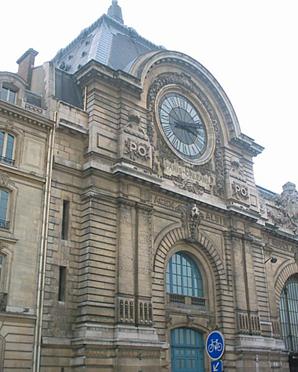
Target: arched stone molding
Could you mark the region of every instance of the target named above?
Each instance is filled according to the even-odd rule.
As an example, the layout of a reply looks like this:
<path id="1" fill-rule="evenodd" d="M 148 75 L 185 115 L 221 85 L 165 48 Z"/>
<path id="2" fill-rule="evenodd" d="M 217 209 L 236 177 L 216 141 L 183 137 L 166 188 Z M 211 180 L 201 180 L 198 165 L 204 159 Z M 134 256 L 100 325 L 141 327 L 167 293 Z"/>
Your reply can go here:
<path id="1" fill-rule="evenodd" d="M 232 104 L 221 86 L 211 73 L 201 64 L 199 62 L 187 55 L 179 52 L 162 50 L 154 53 L 151 52 L 138 58 L 131 67 L 129 73 L 137 77 L 141 80 L 143 88 L 146 85 L 145 82 L 148 75 L 152 69 L 158 66 L 162 71 L 164 70 L 163 65 L 167 65 L 172 64 L 174 70 L 180 67 L 181 71 L 185 70 L 189 71 L 193 78 L 197 77 L 205 87 L 207 90 L 208 88 L 213 96 L 214 101 L 219 108 L 219 112 L 222 112 L 224 116 L 224 120 L 229 130 L 229 137 L 232 138 L 240 136 L 241 132 L 238 120 Z"/>
<path id="2" fill-rule="evenodd" d="M 160 244 L 166 235 L 171 231 L 176 230 L 176 229 L 181 227 L 181 223 L 179 222 L 175 222 L 173 223 L 172 223 L 160 231 L 160 232 L 156 237 L 154 241 L 154 247 L 157 248 L 161 245 Z"/>
<path id="3" fill-rule="evenodd" d="M 21 76 L 15 73 L 7 72 L 0 72 L 0 88 L 4 82 L 12 86 L 16 89 L 18 97 L 17 99 L 20 103 L 23 98 L 24 100 L 26 86 L 27 84 L 26 83 Z"/>
<path id="4" fill-rule="evenodd" d="M 284 287 L 288 279 L 292 276 L 296 274 L 298 274 L 298 264 L 293 262 L 286 265 L 286 266 L 281 269 L 275 281 L 275 290 L 277 301 L 278 305 L 279 303 L 280 297 L 282 290 Z"/>
<path id="5" fill-rule="evenodd" d="M 209 298 L 209 313 L 215 315 L 215 308 L 220 310 L 221 306 L 220 296 L 222 285 L 226 285 L 226 277 L 223 263 L 216 249 L 211 240 L 207 237 L 198 228 L 196 241 L 190 241 L 188 228 L 181 227 L 177 227 L 164 234 L 163 239 L 156 239 L 159 243 L 156 249 L 153 264 L 152 289 L 153 311 L 153 318 L 158 332 L 166 341 L 166 336 L 163 331 L 167 328 L 165 293 L 165 280 L 166 266 L 171 255 L 179 251 L 183 251 L 190 254 L 196 261 L 205 279 L 205 290 Z M 207 328 L 207 321 L 206 324 L 200 323 L 198 326 Z M 215 326 L 215 324 L 210 324 L 210 326 Z M 175 327 L 179 326 L 177 323 Z"/>
<path id="6" fill-rule="evenodd" d="M 181 227 L 176 228 L 172 229 L 164 235 L 163 239 L 157 239 L 160 241 L 155 253 L 153 267 L 153 272 L 155 273 L 161 272 L 163 273 L 165 269 L 166 258 L 169 252 L 175 244 L 180 241 L 188 243 L 189 235 L 188 229 Z M 218 253 L 216 249 L 210 239 L 203 234 L 199 229 L 197 235 L 197 241 L 194 243 L 190 243 L 193 244 L 200 245 L 208 255 L 213 268 L 215 272 L 219 275 L 224 275 L 224 266 Z"/>

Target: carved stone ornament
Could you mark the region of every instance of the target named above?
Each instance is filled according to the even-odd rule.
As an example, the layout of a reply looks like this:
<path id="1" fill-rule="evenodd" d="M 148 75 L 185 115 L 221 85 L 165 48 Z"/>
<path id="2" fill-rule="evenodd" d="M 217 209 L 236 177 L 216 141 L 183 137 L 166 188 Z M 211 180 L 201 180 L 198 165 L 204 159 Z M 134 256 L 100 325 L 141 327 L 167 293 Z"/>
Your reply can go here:
<path id="1" fill-rule="evenodd" d="M 298 192 L 294 183 L 288 182 L 283 187 L 283 192 L 275 197 L 274 200 L 276 208 L 272 208 L 268 207 L 268 216 L 275 224 L 285 228 L 292 231 L 294 234 L 298 234 Z"/>
<path id="2" fill-rule="evenodd" d="M 127 125 L 123 128 L 123 131 L 128 134 L 139 138 L 147 141 L 148 137 L 144 129 L 142 128 L 141 123 L 140 116 L 138 112 L 134 110 L 130 110 L 128 114 L 128 121 Z"/>
<path id="3" fill-rule="evenodd" d="M 0 171 L 0 186 L 3 187 L 7 188 L 11 188 L 15 186 L 15 184 L 5 173 L 1 173 Z"/>
<path id="4" fill-rule="evenodd" d="M 232 177 L 243 182 L 246 182 L 246 178 L 243 170 L 243 166 L 240 159 L 239 159 L 235 157 L 233 159 L 232 157 L 230 170 L 229 172 L 231 177 Z"/>
<path id="5" fill-rule="evenodd" d="M 181 213 L 182 225 L 184 228 L 188 229 L 189 235 L 189 240 L 192 241 L 196 241 L 197 239 L 197 229 L 203 217 L 202 213 L 196 204 L 190 204 L 179 208 Z"/>
<path id="6" fill-rule="evenodd" d="M 132 139 L 128 138 L 126 138 L 125 143 L 125 149 L 124 154 L 128 154 L 131 160 L 135 161 L 138 158 L 145 160 L 149 159 L 150 155 L 150 147 L 146 143 L 137 141 L 133 141 Z"/>
<path id="7" fill-rule="evenodd" d="M 193 193 L 197 195 L 201 195 L 203 194 L 205 190 L 203 186 L 201 186 L 198 182 L 194 182 L 187 179 L 182 179 L 182 177 L 179 177 L 175 180 L 173 180 L 174 184 L 180 188 L 180 189 Z"/>
<path id="8" fill-rule="evenodd" d="M 232 185 L 233 192 L 233 196 L 238 200 L 240 200 L 245 201 L 249 199 L 249 194 L 248 187 L 245 185 L 241 183 L 235 182 L 233 182 Z"/>
<path id="9" fill-rule="evenodd" d="M 196 85 L 191 77 L 184 73 L 176 73 L 164 73 L 158 76 L 151 86 L 148 93 L 147 102 L 149 113 L 148 135 L 153 151 L 153 171 L 160 176 L 171 178 L 164 173 L 165 166 L 163 164 L 166 159 L 181 166 L 185 166 L 185 162 L 173 153 L 168 147 L 163 139 L 158 134 L 156 130 L 154 111 L 154 106 L 158 92 L 163 88 L 169 85 L 173 85 L 185 90 L 185 95 L 189 92 L 195 95 L 207 112 L 211 121 L 215 135 L 215 151 L 213 159 L 214 163 L 212 171 L 216 179 L 212 191 L 215 195 L 223 196 L 225 191 L 224 172 L 222 147 L 221 136 L 221 130 L 218 124 L 219 122 L 217 115 L 210 102 L 206 94 Z M 199 164 L 196 169 L 200 169 Z"/>
<path id="10" fill-rule="evenodd" d="M 167 159 L 163 160 L 163 174 L 172 180 L 175 185 L 181 189 L 199 195 L 203 194 L 204 192 L 211 193 L 213 188 L 215 187 L 215 176 L 210 172 L 203 169 L 204 173 L 198 170 L 191 166 L 189 167 L 185 164 L 181 165 L 181 164 L 177 162 L 173 162 Z"/>
<path id="11" fill-rule="evenodd" d="M 125 159 L 127 159 L 131 162 L 137 163 L 148 168 L 151 167 L 151 146 L 147 135 L 141 125 L 140 120 L 140 115 L 135 110 L 131 110 L 128 114 L 128 123 L 124 126 L 120 132 L 120 156 Z"/>

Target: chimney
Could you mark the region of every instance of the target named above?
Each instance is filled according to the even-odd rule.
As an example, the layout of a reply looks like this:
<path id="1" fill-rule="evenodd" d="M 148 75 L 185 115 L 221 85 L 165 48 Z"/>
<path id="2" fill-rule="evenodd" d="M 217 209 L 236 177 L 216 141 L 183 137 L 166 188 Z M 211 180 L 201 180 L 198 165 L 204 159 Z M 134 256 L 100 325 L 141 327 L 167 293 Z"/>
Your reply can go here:
<path id="1" fill-rule="evenodd" d="M 30 47 L 17 61 L 18 66 L 19 64 L 18 71 L 18 75 L 22 77 L 26 82 L 28 86 L 29 88 L 31 84 L 32 72 L 34 65 L 36 55 L 37 57 L 38 52 L 31 48 Z"/>

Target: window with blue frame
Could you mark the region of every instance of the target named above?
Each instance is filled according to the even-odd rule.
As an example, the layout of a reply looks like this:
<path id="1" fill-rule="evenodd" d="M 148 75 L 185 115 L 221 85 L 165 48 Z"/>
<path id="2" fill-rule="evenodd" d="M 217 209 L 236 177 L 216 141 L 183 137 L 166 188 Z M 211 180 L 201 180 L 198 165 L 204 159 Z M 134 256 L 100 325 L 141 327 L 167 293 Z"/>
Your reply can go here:
<path id="1" fill-rule="evenodd" d="M 290 278 L 286 283 L 282 291 L 280 299 L 280 317 L 281 331 L 285 344 L 287 350 L 291 352 L 298 352 L 298 274 Z"/>
<path id="2" fill-rule="evenodd" d="M 205 372 L 204 364 L 205 345 L 202 333 L 190 328 L 176 328 L 171 331 L 171 367 L 172 372 Z"/>
<path id="3" fill-rule="evenodd" d="M 0 189 L 0 228 L 8 229 L 9 227 L 9 222 L 7 218 L 8 214 L 8 207 L 9 195 L 9 191 L 8 191 L 4 189 Z"/>
<path id="4" fill-rule="evenodd" d="M 11 134 L 4 131 L 0 131 L 0 160 L 2 163 L 6 163 L 10 165 L 14 165 L 14 155 L 15 137 Z"/>
<path id="5" fill-rule="evenodd" d="M 167 266 L 166 279 L 167 293 L 177 295 L 187 296 L 194 297 L 204 297 L 203 284 L 202 277 L 197 265 L 191 257 L 187 254 L 183 252 L 178 252 L 171 257 L 169 261 Z"/>

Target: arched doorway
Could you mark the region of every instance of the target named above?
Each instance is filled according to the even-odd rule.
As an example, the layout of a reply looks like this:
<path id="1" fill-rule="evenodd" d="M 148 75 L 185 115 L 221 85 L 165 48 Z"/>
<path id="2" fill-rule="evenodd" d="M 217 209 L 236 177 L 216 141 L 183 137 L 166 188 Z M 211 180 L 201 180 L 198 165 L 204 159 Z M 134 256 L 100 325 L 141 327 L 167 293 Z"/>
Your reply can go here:
<path id="1" fill-rule="evenodd" d="M 289 352 L 290 371 L 294 372 L 298 371 L 298 275 L 296 274 L 288 279 L 281 293 L 280 300 L 280 315 L 281 333 L 285 343 L 286 348 Z"/>
<path id="2" fill-rule="evenodd" d="M 190 328 L 184 328 L 182 327 L 171 330 L 171 358 L 172 372 L 204 372 L 204 341 L 202 333 Z"/>

